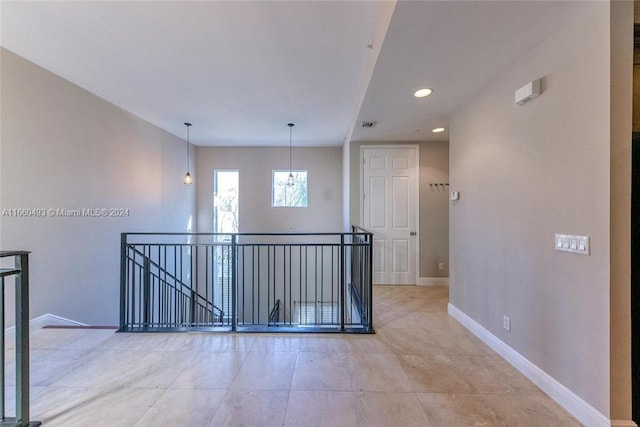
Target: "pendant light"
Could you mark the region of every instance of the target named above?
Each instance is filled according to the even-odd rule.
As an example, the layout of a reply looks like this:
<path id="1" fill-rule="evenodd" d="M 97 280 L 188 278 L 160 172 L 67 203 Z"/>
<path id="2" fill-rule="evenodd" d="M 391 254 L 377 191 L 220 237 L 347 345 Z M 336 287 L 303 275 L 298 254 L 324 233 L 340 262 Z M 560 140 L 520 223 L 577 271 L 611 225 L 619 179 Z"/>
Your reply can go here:
<path id="1" fill-rule="evenodd" d="M 190 123 L 185 122 L 184 124 L 187 128 L 187 171 L 184 178 L 184 185 L 190 186 L 191 185 L 193 181 L 191 175 L 189 171 L 190 161 L 190 146 L 189 129 L 192 124 Z"/>
<path id="2" fill-rule="evenodd" d="M 289 159 L 289 174 L 286 185 L 291 187 L 295 185 L 294 176 L 293 178 L 292 169 L 292 130 L 293 126 L 296 126 L 292 123 L 288 123 L 287 127 L 288 126 L 290 130 Z"/>

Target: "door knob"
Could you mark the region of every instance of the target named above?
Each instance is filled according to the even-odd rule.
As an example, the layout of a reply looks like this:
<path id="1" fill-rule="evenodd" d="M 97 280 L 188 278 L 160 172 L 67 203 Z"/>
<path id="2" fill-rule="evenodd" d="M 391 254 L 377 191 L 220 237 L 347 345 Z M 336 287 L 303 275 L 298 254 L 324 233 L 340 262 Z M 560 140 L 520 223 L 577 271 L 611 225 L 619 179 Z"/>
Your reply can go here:
<path id="1" fill-rule="evenodd" d="M 414 231 L 411 231 L 410 234 L 412 236 L 414 236 L 418 234 Z"/>

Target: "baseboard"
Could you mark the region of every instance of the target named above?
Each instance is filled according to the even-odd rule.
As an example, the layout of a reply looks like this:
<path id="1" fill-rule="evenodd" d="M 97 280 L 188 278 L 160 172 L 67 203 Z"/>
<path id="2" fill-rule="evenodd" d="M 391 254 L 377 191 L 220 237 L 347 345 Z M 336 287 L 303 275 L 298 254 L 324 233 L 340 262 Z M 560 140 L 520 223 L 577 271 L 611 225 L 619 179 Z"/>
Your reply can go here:
<path id="1" fill-rule="evenodd" d="M 534 383 L 567 411 L 585 425 L 592 427 L 631 427 L 637 425 L 631 421 L 612 421 L 580 397 L 498 338 L 455 306 L 448 303 L 448 313 L 470 331 L 495 351 Z"/>
<path id="2" fill-rule="evenodd" d="M 36 330 L 48 325 L 65 326 L 88 326 L 87 324 L 79 322 L 59 316 L 48 313 L 37 317 L 30 320 L 29 324 L 30 326 L 30 330 Z M 15 333 L 15 326 L 13 326 L 5 329 L 5 335 L 11 335 Z"/>
<path id="3" fill-rule="evenodd" d="M 449 286 L 449 278 L 447 277 L 419 277 L 417 285 L 420 286 Z"/>

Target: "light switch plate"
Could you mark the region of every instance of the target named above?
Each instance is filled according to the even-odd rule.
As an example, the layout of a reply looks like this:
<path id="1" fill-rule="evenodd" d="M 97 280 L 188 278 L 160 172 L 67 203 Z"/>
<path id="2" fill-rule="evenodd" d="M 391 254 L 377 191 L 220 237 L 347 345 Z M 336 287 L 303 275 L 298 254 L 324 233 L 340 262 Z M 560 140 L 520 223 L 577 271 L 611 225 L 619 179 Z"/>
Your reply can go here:
<path id="1" fill-rule="evenodd" d="M 561 234 L 555 234 L 555 250 L 579 254 L 584 255 L 590 255 L 590 237 L 588 236 L 575 235 Z"/>
<path id="2" fill-rule="evenodd" d="M 460 195 L 458 191 L 451 191 L 450 195 L 450 199 L 453 201 L 455 201 L 459 200 Z"/>

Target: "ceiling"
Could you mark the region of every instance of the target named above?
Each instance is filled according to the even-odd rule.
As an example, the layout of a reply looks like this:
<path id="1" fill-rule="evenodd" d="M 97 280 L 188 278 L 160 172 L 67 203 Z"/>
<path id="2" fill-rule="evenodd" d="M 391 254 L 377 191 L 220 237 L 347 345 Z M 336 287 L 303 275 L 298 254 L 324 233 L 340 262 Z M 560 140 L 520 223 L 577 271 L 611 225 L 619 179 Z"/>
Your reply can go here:
<path id="1" fill-rule="evenodd" d="M 447 127 L 450 114 L 510 63 L 581 13 L 589 2 L 571 1 L 413 1 L 387 2 L 359 1 L 268 1 L 14 2 L 2 1 L 0 8 L 0 45 L 183 139 L 186 133 L 183 122 L 192 122 L 191 141 L 199 145 L 234 146 L 288 145 L 288 122 L 296 123 L 293 133 L 294 146 L 341 146 L 345 140 L 366 141 L 423 141 L 448 139 L 448 132 L 433 135 L 431 128 Z M 415 99 L 413 93 L 421 87 L 433 88 L 432 96 Z M 365 129 L 360 127 L 362 121 L 377 121 L 376 126 Z"/>

